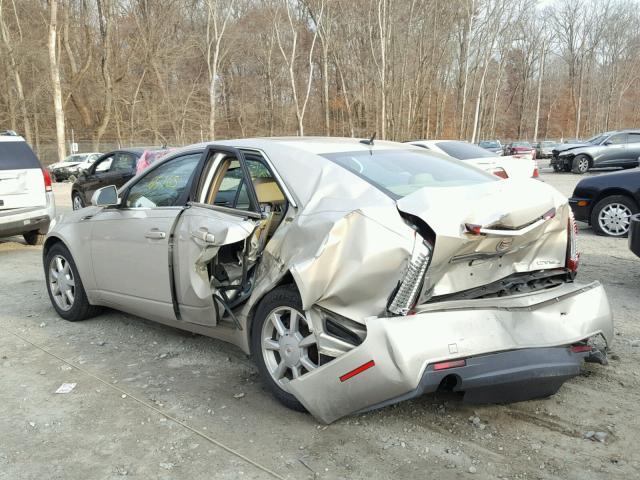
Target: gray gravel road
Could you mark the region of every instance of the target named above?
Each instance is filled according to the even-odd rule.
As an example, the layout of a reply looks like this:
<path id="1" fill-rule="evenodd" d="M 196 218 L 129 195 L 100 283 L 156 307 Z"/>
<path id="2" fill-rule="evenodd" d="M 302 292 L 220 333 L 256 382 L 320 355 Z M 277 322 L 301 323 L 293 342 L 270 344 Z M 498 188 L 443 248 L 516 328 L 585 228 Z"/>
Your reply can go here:
<path id="1" fill-rule="evenodd" d="M 178 331 L 111 310 L 86 322 L 72 323 L 59 319 L 51 307 L 44 286 L 40 248 L 26 246 L 16 238 L 0 242 L 0 331 L 0 479 L 106 479 L 127 477 L 148 479 L 274 478 L 500 478 L 555 479 L 638 478 L 640 459 L 638 418 L 640 411 L 640 261 L 627 250 L 626 240 L 597 237 L 583 225 L 580 238 L 582 257 L 579 280 L 602 280 L 610 296 L 616 319 L 616 335 L 609 367 L 587 366 L 581 376 L 567 383 L 555 397 L 507 406 L 467 406 L 455 395 L 431 395 L 365 415 L 349 417 L 329 426 L 319 425 L 311 416 L 285 410 L 262 388 L 253 365 L 240 351 L 219 341 Z M 569 195 L 579 176 L 544 172 L 543 179 Z M 69 209 L 69 184 L 55 184 L 60 210 Z M 54 394 L 61 383 L 77 383 L 70 394 Z M 588 432 L 603 432 L 585 439 Z"/>

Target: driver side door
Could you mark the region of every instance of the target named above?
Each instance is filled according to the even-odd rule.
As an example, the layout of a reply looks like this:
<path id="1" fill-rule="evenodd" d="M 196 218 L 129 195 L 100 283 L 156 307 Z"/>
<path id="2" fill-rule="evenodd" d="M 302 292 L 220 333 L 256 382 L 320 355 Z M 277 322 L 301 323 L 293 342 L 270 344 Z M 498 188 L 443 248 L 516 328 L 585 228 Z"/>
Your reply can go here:
<path id="1" fill-rule="evenodd" d="M 148 318 L 170 319 L 174 318 L 170 281 L 169 252 L 169 241 L 176 219 L 186 204 L 195 172 L 200 161 L 202 152 L 195 152 L 174 157 L 154 167 L 141 177 L 125 192 L 121 205 L 116 208 L 106 208 L 95 214 L 91 220 L 93 226 L 90 239 L 92 262 L 96 286 L 103 301 L 119 309 Z"/>

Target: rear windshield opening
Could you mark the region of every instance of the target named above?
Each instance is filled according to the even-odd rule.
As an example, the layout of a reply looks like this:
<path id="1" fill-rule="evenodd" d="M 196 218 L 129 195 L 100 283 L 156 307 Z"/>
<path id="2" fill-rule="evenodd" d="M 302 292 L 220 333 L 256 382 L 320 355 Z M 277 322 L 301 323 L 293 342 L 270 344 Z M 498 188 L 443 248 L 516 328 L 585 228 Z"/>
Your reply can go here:
<path id="1" fill-rule="evenodd" d="M 35 154 L 26 142 L 22 141 L 0 141 L 0 170 L 13 170 L 22 169 L 41 168 L 40 164 Z"/>
<path id="2" fill-rule="evenodd" d="M 498 182 L 499 178 L 453 159 L 449 159 L 425 150 L 375 150 L 370 151 L 341 152 L 322 155 L 355 174 L 395 199 L 401 198 L 425 187 L 445 187 L 469 185 L 494 181 Z"/>

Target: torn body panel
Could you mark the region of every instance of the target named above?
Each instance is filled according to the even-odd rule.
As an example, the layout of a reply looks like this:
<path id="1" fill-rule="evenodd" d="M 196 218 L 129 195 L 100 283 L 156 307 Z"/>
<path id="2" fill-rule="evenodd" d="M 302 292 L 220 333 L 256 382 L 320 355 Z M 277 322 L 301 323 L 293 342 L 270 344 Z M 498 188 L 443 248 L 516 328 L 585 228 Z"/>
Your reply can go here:
<path id="1" fill-rule="evenodd" d="M 497 299 L 444 302 L 425 306 L 414 315 L 388 318 L 371 318 L 367 320 L 367 337 L 363 343 L 338 359 L 292 382 L 290 388 L 313 415 L 326 422 L 332 422 L 341 417 L 399 397 L 417 388 L 429 365 L 449 360 L 469 358 L 491 353 L 515 350 L 567 346 L 596 335 L 602 335 L 609 343 L 613 336 L 610 308 L 603 287 L 598 282 L 589 285 L 567 284 L 543 292 Z M 345 382 L 340 380 L 341 376 L 370 361 L 374 362 L 375 366 Z M 530 380 L 537 375 L 533 370 Z"/>

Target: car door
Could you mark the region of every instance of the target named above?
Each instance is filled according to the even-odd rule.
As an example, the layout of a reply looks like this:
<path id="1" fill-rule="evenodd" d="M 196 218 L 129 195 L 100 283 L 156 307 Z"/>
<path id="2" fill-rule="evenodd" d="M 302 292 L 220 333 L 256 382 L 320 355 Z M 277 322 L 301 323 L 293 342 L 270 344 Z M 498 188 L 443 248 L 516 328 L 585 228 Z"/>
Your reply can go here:
<path id="1" fill-rule="evenodd" d="M 627 138 L 627 157 L 630 165 L 638 165 L 640 158 L 640 132 L 629 132 Z"/>
<path id="2" fill-rule="evenodd" d="M 613 134 L 607 139 L 603 143 L 600 154 L 594 160 L 594 166 L 599 167 L 614 166 L 624 162 L 627 159 L 626 152 L 627 133 Z"/>
<path id="3" fill-rule="evenodd" d="M 120 206 L 115 208 L 105 208 L 90 218 L 93 225 L 90 237 L 92 265 L 98 293 L 104 302 L 117 308 L 149 318 L 165 319 L 174 317 L 170 279 L 169 254 L 169 239 L 176 219 L 183 210 L 189 195 L 191 184 L 202 155 L 202 150 L 173 157 L 151 168 L 123 193 Z"/>
<path id="4" fill-rule="evenodd" d="M 98 159 L 89 169 L 82 178 L 80 182 L 85 205 L 90 205 L 91 197 L 96 190 L 104 186 L 108 185 L 105 180 L 116 156 L 116 152 L 105 155 Z"/>
<path id="5" fill-rule="evenodd" d="M 212 285 L 212 260 L 225 248 L 235 245 L 246 248 L 248 242 L 263 220 L 253 185 L 247 164 L 242 152 L 231 148 L 211 148 L 209 152 L 199 189 L 195 196 L 195 200 L 179 219 L 176 230 L 176 246 L 174 252 L 176 308 L 181 320 L 202 325 L 214 326 L 233 303 L 227 300 L 225 293 L 215 294 Z M 242 269 L 243 259 L 238 258 L 238 268 Z M 241 294 L 235 290 L 229 296 Z"/>

